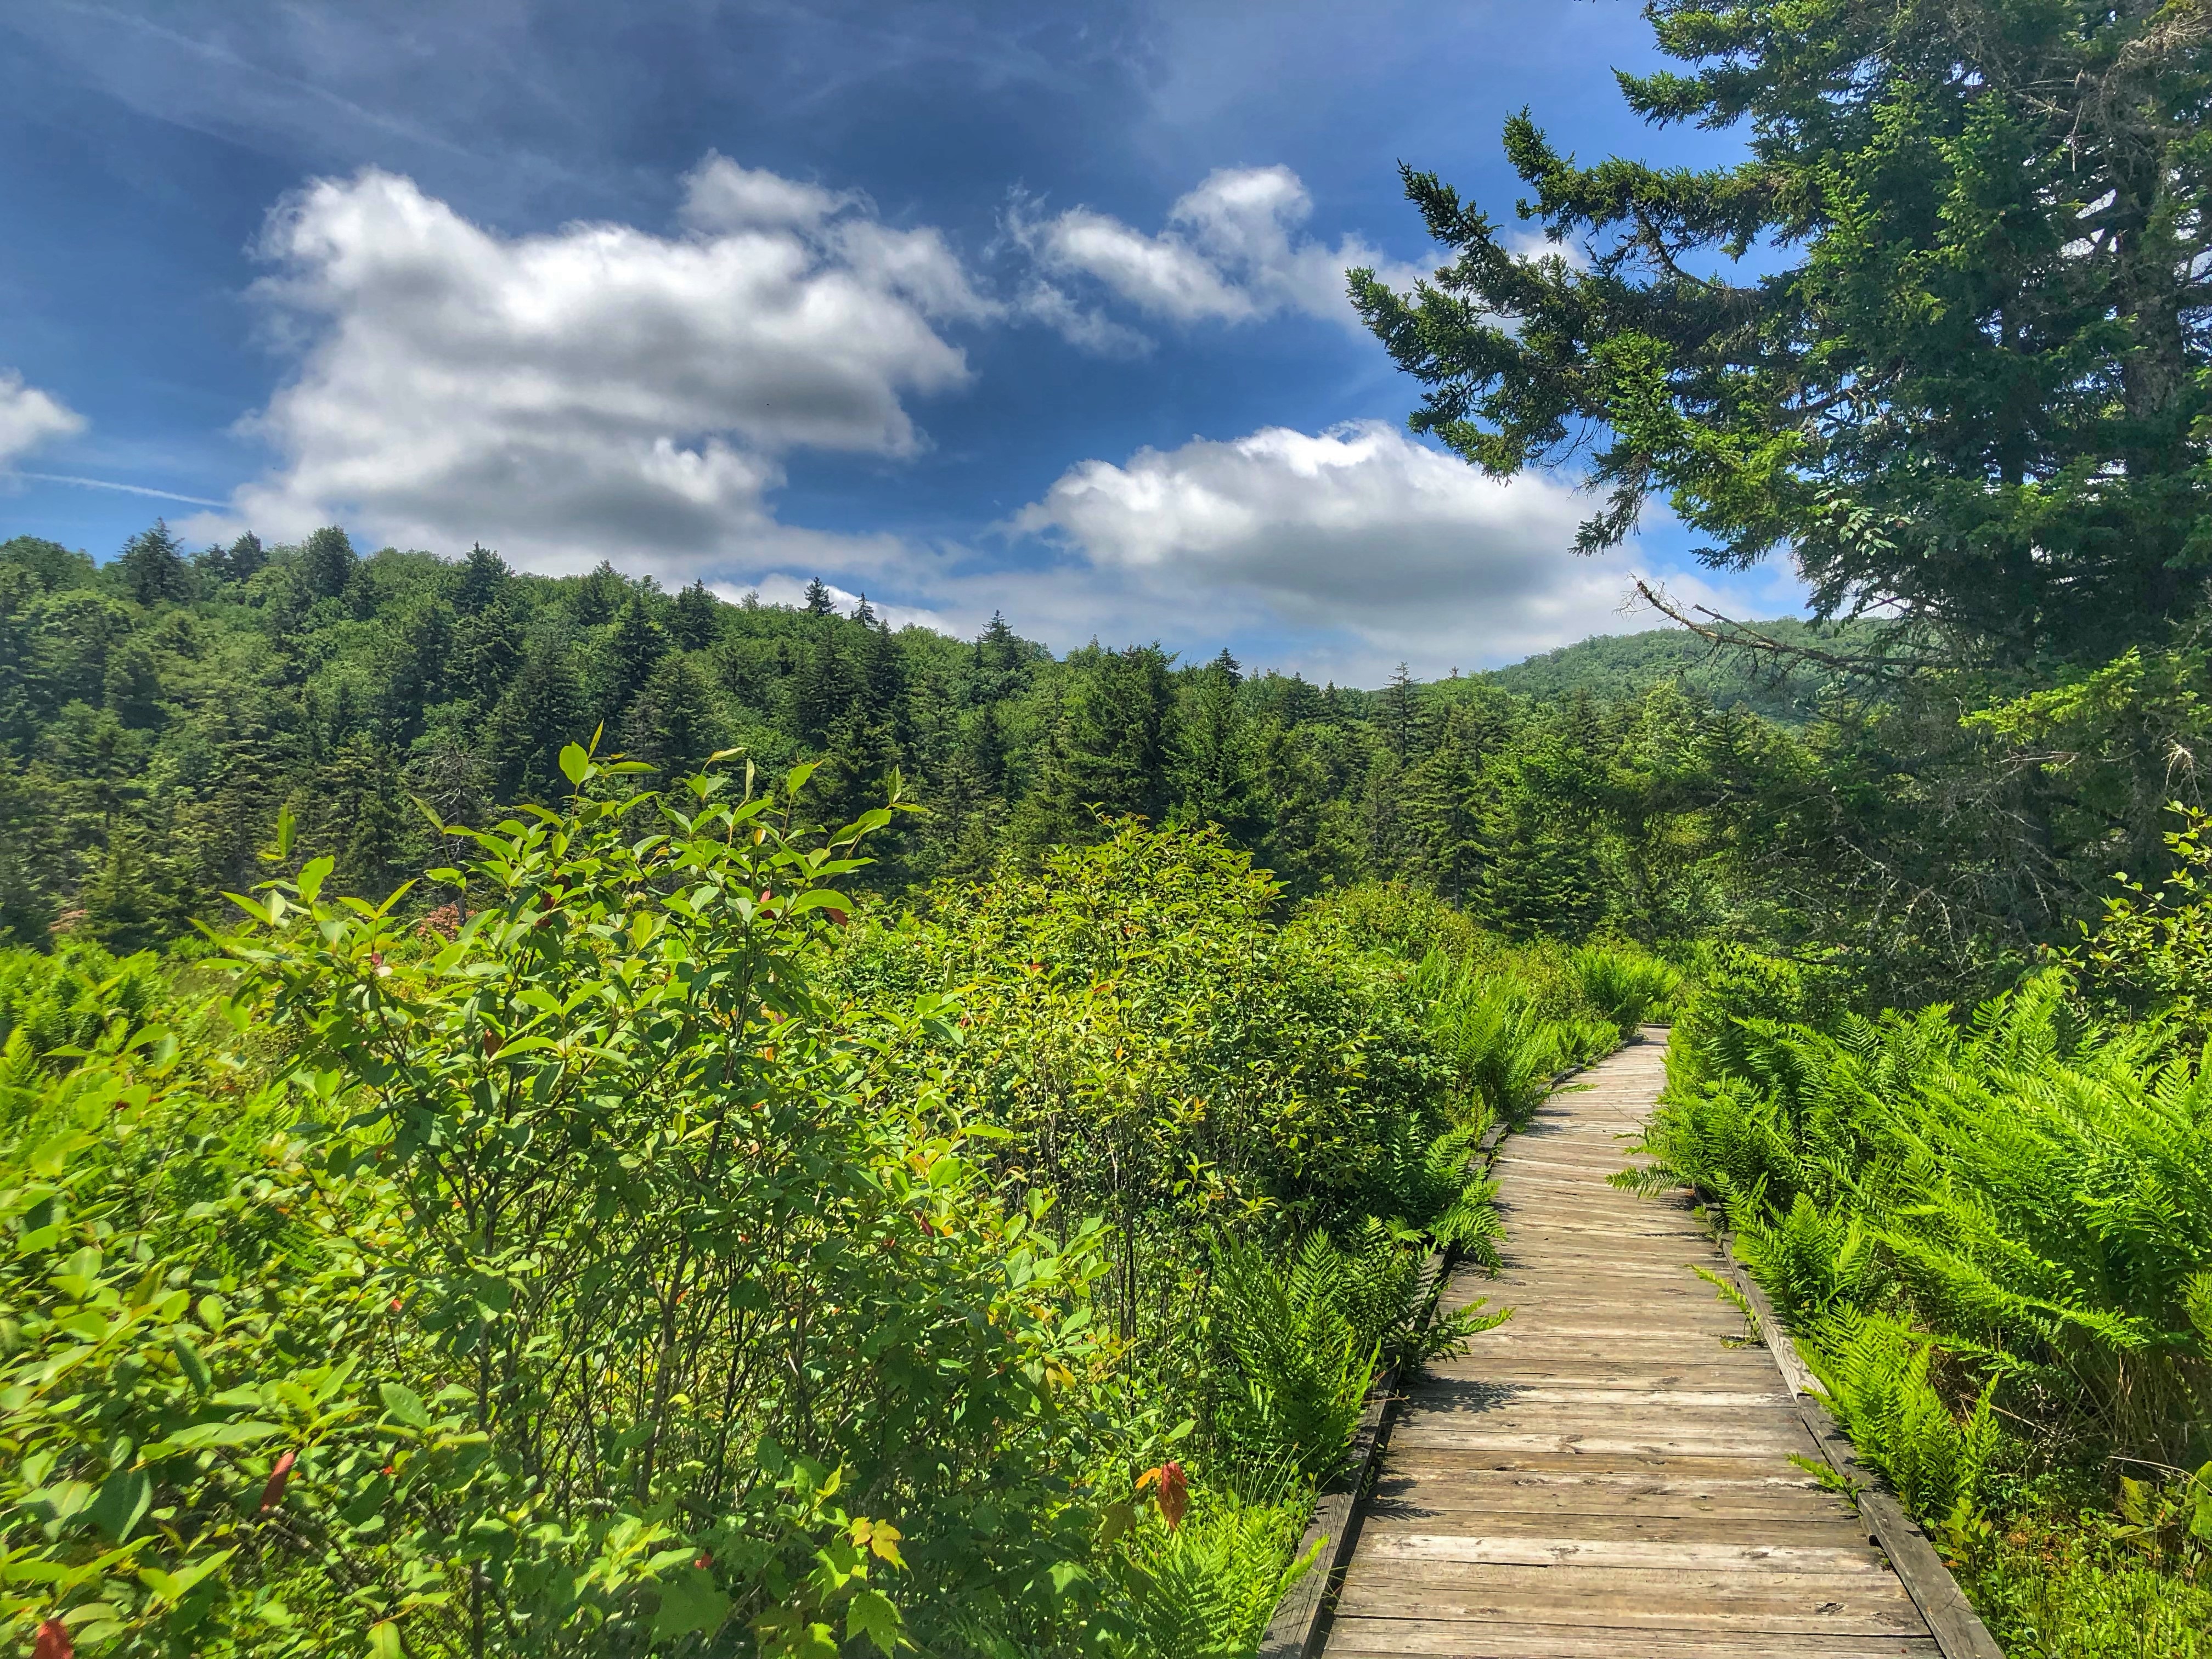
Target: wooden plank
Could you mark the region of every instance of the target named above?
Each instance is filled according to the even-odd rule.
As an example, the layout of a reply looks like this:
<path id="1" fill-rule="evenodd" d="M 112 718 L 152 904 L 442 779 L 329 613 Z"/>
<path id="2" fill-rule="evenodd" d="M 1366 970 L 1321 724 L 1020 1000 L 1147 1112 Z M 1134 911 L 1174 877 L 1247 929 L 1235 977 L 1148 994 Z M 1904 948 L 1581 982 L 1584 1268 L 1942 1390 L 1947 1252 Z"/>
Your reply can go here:
<path id="1" fill-rule="evenodd" d="M 1431 1623 L 1424 1620 L 1376 1617 L 1341 1619 L 1332 1633 L 1328 1651 L 1333 1659 L 1940 1659 L 1936 1644 L 1929 1638 L 1795 1636 L 1706 1631 L 1686 1632 L 1604 1627 L 1516 1626 Z"/>
<path id="2" fill-rule="evenodd" d="M 1364 1535 L 1363 1562 L 1443 1563 L 1529 1567 L 1577 1566 L 1696 1573 L 1723 1572 L 1829 1576 L 1865 1573 L 1887 1577 L 1891 1572 L 1886 1559 L 1856 1534 L 1844 1542 L 1810 1545 L 1645 1537 L 1625 1539 L 1489 1531 L 1476 1536 L 1419 1529 L 1426 1523 L 1394 1523 L 1370 1518 Z"/>
<path id="3" fill-rule="evenodd" d="M 1373 1571 L 1356 1562 L 1337 1602 L 1340 1617 L 1415 1615 L 1431 1621 L 1626 1627 L 1651 1630 L 1725 1630 L 1827 1635 L 1917 1635 L 1927 1632 L 1917 1609 L 1893 1576 L 1657 1572 L 1604 1568 L 1485 1566 L 1407 1573 Z"/>
<path id="4" fill-rule="evenodd" d="M 1497 1501 L 1476 1509 L 1419 1504 L 1378 1492 L 1370 1497 L 1359 1528 L 1382 1534 L 1423 1531 L 1449 1537 L 1511 1537 L 1515 1540 L 1555 1540 L 1564 1536 L 1587 1544 L 1728 1544 L 1737 1548 L 1867 1548 L 1869 1526 L 1802 1506 L 1796 1510 L 1765 1504 L 1739 1516 L 1711 1516 L 1689 1504 L 1653 1504 L 1647 1510 L 1581 1499 L 1578 1506 L 1557 1500 L 1539 1509 L 1516 1509 Z"/>

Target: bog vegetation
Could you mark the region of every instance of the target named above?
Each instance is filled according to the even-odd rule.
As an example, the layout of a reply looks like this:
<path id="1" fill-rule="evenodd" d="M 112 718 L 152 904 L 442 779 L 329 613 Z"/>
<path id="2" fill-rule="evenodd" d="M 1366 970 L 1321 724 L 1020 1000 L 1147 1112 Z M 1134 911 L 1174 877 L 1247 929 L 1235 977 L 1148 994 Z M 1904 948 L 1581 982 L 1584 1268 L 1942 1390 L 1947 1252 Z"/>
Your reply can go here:
<path id="1" fill-rule="evenodd" d="M 1249 1651 L 1289 1579 L 1314 1486 L 1336 1472 L 1376 1371 L 1443 1351 L 1496 1315 L 1430 1321 L 1437 1245 L 1481 1257 L 1497 1225 L 1469 1151 L 1490 1121 L 1526 1111 L 1554 1070 L 1613 1046 L 1642 1007 L 1599 1006 L 1587 987 L 1666 978 L 1629 945 L 1462 953 L 1464 919 L 1407 889 L 1356 889 L 1278 924 L 1279 887 L 1213 832 L 1162 833 L 1133 823 L 986 887 L 945 888 L 905 915 L 860 911 L 847 888 L 898 799 L 831 834 L 807 827 L 805 767 L 769 782 L 745 765 L 637 793 L 637 769 L 568 748 L 566 805 L 445 834 L 441 908 L 331 894 L 328 857 L 298 863 L 285 826 L 239 920 L 193 960 L 111 959 L 90 945 L 10 958 L 1 1105 L 9 1139 L 5 1613 L 16 1641 L 58 1620 L 80 1652 L 841 1652 L 1182 1655 Z"/>
<path id="2" fill-rule="evenodd" d="M 105 564 L 33 537 L 0 545 L 0 1621 L 40 1656 L 289 1653 L 1245 1656 L 1303 1562 L 1297 1541 L 1380 1370 L 1421 1364 L 1506 1310 L 1436 1319 L 1436 1252 L 1480 1269 L 1498 1234 L 1476 1148 L 1639 1021 L 1678 1017 L 1652 1152 L 1729 1227 L 1866 1455 L 1938 1542 L 2012 1655 L 2200 1656 L 2212 1610 L 2212 858 L 2198 760 L 2207 745 L 2211 14 L 2195 0 L 1857 5 L 1653 0 L 1645 11 L 1675 70 L 1621 82 L 1646 118 L 1742 131 L 1744 158 L 1710 171 L 1571 159 L 1524 113 L 1504 134 L 1547 254 L 1418 169 L 1407 193 L 1451 262 L 1410 295 L 1352 272 L 1354 303 L 1426 396 L 1413 424 L 1494 474 L 1565 465 L 1600 491 L 1584 548 L 1620 542 L 1656 495 L 1732 567 L 1784 550 L 1812 584 L 1813 623 L 1699 627 L 1577 647 L 1507 672 L 1360 691 L 1127 644 L 1052 655 L 1003 622 L 957 642 L 812 590 L 798 607 L 389 548 L 362 556 L 343 531 L 190 551 L 157 524 Z"/>

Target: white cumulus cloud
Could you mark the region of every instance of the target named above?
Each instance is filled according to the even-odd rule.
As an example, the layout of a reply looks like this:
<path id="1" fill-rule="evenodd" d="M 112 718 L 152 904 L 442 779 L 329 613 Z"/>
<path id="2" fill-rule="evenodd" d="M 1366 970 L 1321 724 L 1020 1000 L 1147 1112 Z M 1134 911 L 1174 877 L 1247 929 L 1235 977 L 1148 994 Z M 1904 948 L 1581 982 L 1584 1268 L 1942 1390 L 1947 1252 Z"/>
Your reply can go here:
<path id="1" fill-rule="evenodd" d="M 623 224 L 586 223 L 516 237 L 472 222 L 404 177 L 373 169 L 309 185 L 272 213 L 258 250 L 276 269 L 255 288 L 281 339 L 298 352 L 298 368 L 251 422 L 281 458 L 270 474 L 238 490 L 228 518 L 281 536 L 337 519 L 392 542 L 447 550 L 483 538 L 521 563 L 561 569 L 613 555 L 632 567 L 683 572 L 706 562 L 765 563 L 778 553 L 830 553 L 835 541 L 777 524 L 764 499 L 783 479 L 781 457 L 799 447 L 900 457 L 922 447 L 907 400 L 964 386 L 970 369 L 944 326 L 996 315 L 939 232 L 885 225 L 865 200 L 710 156 L 688 178 L 680 230 L 664 235 Z"/>
<path id="2" fill-rule="evenodd" d="M 1425 272 L 1389 261 L 1355 235 L 1328 244 L 1303 232 L 1313 203 L 1300 178 L 1286 167 L 1218 169 L 1172 205 L 1164 229 L 1149 234 L 1107 214 L 1079 206 L 1043 220 L 1016 216 L 1012 228 L 1047 277 L 1036 312 L 1056 306 L 1082 314 L 1056 284 L 1073 278 L 1095 282 L 1149 315 L 1182 324 L 1212 321 L 1237 324 L 1293 312 L 1357 325 L 1345 293 L 1345 272 L 1352 266 L 1370 265 L 1394 286 L 1407 287 Z"/>
<path id="3" fill-rule="evenodd" d="M 1571 544 L 1589 503 L 1564 485 L 1534 476 L 1502 483 L 1381 422 L 1358 422 L 1315 434 L 1273 427 L 1231 441 L 1195 440 L 1173 450 L 1143 449 L 1121 465 L 1094 459 L 1071 469 L 1010 521 L 1009 529 L 1057 543 L 1074 562 L 1058 580 L 1063 592 L 1134 615 L 1173 619 L 1173 631 L 1200 639 L 1249 631 L 1286 632 L 1314 642 L 1304 660 L 1341 663 L 1346 673 L 1371 678 L 1402 657 L 1428 673 L 1504 661 L 1589 635 L 1654 624 L 1621 614 L 1633 574 L 1621 557 L 1577 557 Z"/>
<path id="4" fill-rule="evenodd" d="M 0 369 L 0 471 L 46 442 L 84 430 L 86 420 L 46 391 L 27 385 L 18 371 Z"/>

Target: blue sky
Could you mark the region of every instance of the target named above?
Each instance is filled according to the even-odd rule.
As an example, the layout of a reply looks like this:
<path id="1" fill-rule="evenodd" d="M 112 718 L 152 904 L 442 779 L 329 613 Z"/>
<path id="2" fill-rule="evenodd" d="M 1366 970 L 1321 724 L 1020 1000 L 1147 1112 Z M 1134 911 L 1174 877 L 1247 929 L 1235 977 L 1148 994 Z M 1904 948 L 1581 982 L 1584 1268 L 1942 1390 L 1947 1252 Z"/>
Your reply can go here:
<path id="1" fill-rule="evenodd" d="M 1654 620 L 1620 611 L 1632 570 L 1743 615 L 1796 608 L 1786 570 L 1713 577 L 1663 520 L 1606 562 L 1565 550 L 1584 501 L 1544 478 L 1494 485 L 1403 434 L 1414 393 L 1341 302 L 1341 268 L 1356 258 L 1406 282 L 1434 258 L 1395 174 L 1399 159 L 1439 172 L 1502 219 L 1519 193 L 1498 151 L 1500 123 L 1522 104 L 1571 148 L 1705 161 L 1734 152 L 1731 136 L 1644 130 L 1623 108 L 1610 71 L 1652 62 L 1647 31 L 1629 0 L 1439 3 L 758 3 L 381 0 L 374 7 L 194 0 L 132 6 L 49 0 L 0 24 L 0 526 L 107 555 L 157 512 L 201 539 L 251 526 L 276 540 L 336 518 L 365 546 L 496 547 L 518 566 L 558 571 L 596 562 L 784 598 L 811 576 L 958 633 L 1002 607 L 1019 629 L 1064 648 L 1097 635 L 1372 684 L 1401 659 L 1432 675 Z"/>

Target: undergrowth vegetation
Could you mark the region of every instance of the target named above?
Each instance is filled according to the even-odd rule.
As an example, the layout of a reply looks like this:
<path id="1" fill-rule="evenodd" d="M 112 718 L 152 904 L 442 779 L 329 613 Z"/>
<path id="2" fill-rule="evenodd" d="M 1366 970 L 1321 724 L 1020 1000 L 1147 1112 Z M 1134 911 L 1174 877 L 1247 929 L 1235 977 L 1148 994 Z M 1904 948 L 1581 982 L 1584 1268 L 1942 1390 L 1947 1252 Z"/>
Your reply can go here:
<path id="1" fill-rule="evenodd" d="M 2212 1626 L 2212 1077 L 2207 1077 L 2198 992 L 2211 970 L 2203 896 L 2185 878 L 2160 896 L 2131 891 L 2081 950 L 1967 1013 L 1938 1007 L 1869 1017 L 1836 1009 L 1794 965 L 1737 953 L 1705 976 L 1676 1035 L 1663 1108 L 1647 1139 L 1660 1165 L 1644 1180 L 1689 1182 L 1723 1211 L 1745 1262 L 1771 1296 L 1856 1443 L 1958 1564 L 2012 1652 L 2043 1655 L 2198 1654 Z M 2201 820 L 2175 838 L 2185 872 L 2203 863 Z"/>
<path id="2" fill-rule="evenodd" d="M 624 765 L 569 748 L 568 805 L 442 836 L 457 852 L 437 894 L 335 898 L 283 832 L 237 927 L 195 952 L 117 960 L 88 945 L 0 960 L 0 1640 L 83 1655 L 891 1653 L 1162 1659 L 1249 1654 L 1288 1583 L 1316 1487 L 1336 1474 L 1378 1370 L 1422 1364 L 1503 1312 L 1435 1317 L 1437 1248 L 1483 1258 L 1498 1224 L 1474 1152 L 1488 1125 L 1526 1112 L 1553 1071 L 1610 1048 L 1632 1008 L 1591 997 L 1589 968 L 1554 946 L 1496 947 L 1423 895 L 1354 889 L 1278 922 L 1279 890 L 1217 836 L 1118 825 L 1097 845 L 931 892 L 908 913 L 866 909 L 848 884 L 900 799 L 831 833 L 804 822 L 805 767 L 767 788 L 749 770 L 635 794 Z"/>

